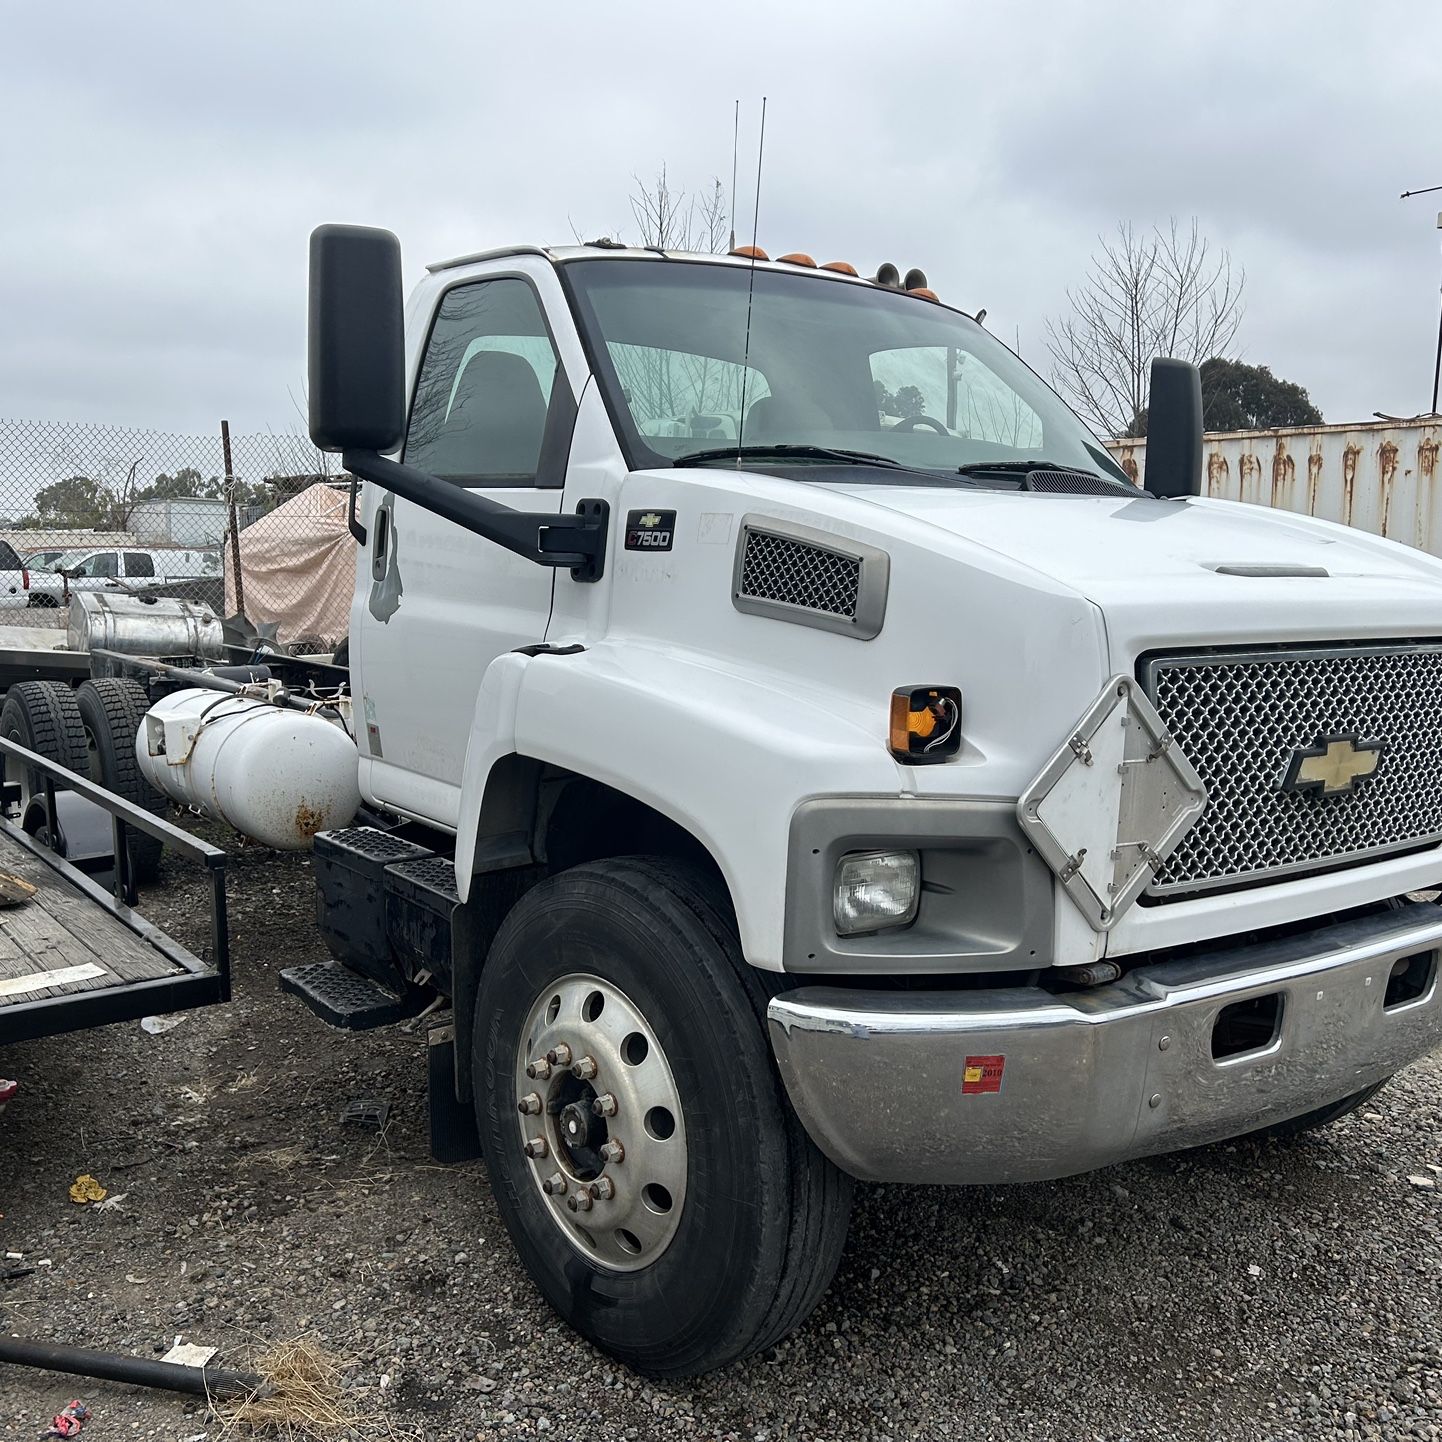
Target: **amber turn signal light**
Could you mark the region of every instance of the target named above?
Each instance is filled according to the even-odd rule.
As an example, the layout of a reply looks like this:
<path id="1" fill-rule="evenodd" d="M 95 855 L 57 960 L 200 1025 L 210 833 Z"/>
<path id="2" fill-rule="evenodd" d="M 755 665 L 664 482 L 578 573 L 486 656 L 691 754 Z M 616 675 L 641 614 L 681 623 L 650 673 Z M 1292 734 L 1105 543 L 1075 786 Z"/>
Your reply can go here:
<path id="1" fill-rule="evenodd" d="M 959 688 L 942 686 L 917 686 L 897 688 L 891 695 L 889 725 L 889 747 L 896 760 L 913 765 L 943 762 L 958 753 L 961 743 L 962 696 Z"/>

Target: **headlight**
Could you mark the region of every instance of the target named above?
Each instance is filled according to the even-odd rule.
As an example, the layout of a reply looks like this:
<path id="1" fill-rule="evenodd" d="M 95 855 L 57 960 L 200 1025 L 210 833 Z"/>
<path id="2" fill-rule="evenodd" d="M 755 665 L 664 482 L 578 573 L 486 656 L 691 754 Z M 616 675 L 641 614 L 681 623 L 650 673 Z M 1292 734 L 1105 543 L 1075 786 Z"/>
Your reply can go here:
<path id="1" fill-rule="evenodd" d="M 919 858 L 915 852 L 878 852 L 846 854 L 838 864 L 834 889 L 833 913 L 836 930 L 841 935 L 857 935 L 908 924 L 915 918 L 919 896 Z"/>

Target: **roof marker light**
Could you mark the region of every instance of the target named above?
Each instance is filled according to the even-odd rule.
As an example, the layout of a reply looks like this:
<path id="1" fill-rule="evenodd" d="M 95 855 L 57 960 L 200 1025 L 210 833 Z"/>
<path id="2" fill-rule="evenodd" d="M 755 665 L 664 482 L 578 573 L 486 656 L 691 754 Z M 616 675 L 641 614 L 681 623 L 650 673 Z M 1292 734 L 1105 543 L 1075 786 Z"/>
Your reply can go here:
<path id="1" fill-rule="evenodd" d="M 858 276 L 856 268 L 847 261 L 833 261 L 822 264 L 819 268 L 852 276 Z"/>
<path id="2" fill-rule="evenodd" d="M 778 262 L 816 268 L 816 263 L 812 257 L 804 253 L 798 252 L 793 252 L 778 257 Z"/>
<path id="3" fill-rule="evenodd" d="M 765 250 L 757 246 L 748 246 L 734 247 L 729 253 L 732 256 L 747 258 L 759 261 L 769 261 L 769 257 Z"/>

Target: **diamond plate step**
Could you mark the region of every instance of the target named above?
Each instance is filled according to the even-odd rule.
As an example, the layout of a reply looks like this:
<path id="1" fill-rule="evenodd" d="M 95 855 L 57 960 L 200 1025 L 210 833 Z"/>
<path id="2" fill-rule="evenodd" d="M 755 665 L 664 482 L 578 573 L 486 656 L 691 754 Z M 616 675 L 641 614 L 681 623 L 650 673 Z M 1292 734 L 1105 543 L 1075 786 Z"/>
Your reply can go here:
<path id="1" fill-rule="evenodd" d="M 389 1025 L 415 1015 L 424 1004 L 424 996 L 413 999 L 393 995 L 371 980 L 335 962 L 318 962 L 281 970 L 279 978 L 280 989 L 298 997 L 321 1019 L 333 1027 L 349 1030 L 367 1030 Z"/>

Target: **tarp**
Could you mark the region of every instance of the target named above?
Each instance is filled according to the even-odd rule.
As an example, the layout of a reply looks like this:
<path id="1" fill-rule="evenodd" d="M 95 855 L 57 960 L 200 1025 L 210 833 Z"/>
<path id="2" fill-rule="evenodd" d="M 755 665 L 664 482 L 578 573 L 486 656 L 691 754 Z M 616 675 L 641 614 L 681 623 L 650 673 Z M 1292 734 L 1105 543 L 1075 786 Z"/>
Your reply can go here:
<path id="1" fill-rule="evenodd" d="M 279 640 L 289 642 L 303 636 L 318 636 L 333 646 L 347 635 L 355 572 L 356 545 L 347 528 L 347 490 L 317 482 L 239 532 L 244 612 L 253 624 L 277 622 Z M 234 583 L 232 544 L 228 536 L 223 544 L 227 614 L 234 614 L 238 608 Z"/>

